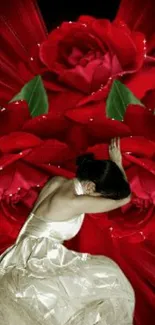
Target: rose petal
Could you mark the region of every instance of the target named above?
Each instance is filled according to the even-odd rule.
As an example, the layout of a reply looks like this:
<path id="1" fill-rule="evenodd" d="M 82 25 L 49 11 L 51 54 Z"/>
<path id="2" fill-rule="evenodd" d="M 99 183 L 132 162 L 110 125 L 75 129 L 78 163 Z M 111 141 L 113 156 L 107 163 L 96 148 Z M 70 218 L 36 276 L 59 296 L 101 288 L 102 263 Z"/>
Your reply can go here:
<path id="1" fill-rule="evenodd" d="M 2 136 L 11 132 L 17 131 L 20 130 L 25 122 L 26 121 L 30 118 L 30 116 L 27 104 L 25 101 L 21 101 L 17 102 L 11 103 L 6 108 L 2 108 L 0 112 L 0 136 Z"/>
<path id="2" fill-rule="evenodd" d="M 38 164 L 50 163 L 53 164 L 59 164 L 63 165 L 65 161 L 70 159 L 74 155 L 71 151 L 69 147 L 65 144 L 57 140 L 45 140 L 42 145 L 37 148 L 34 148 L 32 152 L 25 158 L 25 161 L 27 161 L 37 165 Z"/>
<path id="3" fill-rule="evenodd" d="M 100 103 L 95 105 L 82 106 L 78 108 L 76 108 L 70 109 L 66 111 L 65 116 L 74 121 L 83 124 L 87 124 L 92 121 L 97 120 L 100 118 L 97 116 L 101 115 L 105 116 L 105 104 Z"/>
<path id="4" fill-rule="evenodd" d="M 8 166 L 19 160 L 23 159 L 26 156 L 31 152 L 31 149 L 27 149 L 27 150 L 22 151 L 22 153 L 20 152 L 17 154 L 6 154 L 1 156 L 0 159 L 0 171 L 1 171 Z"/>
<path id="5" fill-rule="evenodd" d="M 129 66 L 131 70 L 135 69 L 135 70 L 141 66 L 144 59 L 144 38 L 143 34 L 134 32 L 133 35 L 128 28 L 128 31 L 126 26 L 124 29 L 122 25 L 120 28 L 117 24 L 111 24 L 110 21 L 106 20 L 95 20 L 93 23 L 93 29 L 97 36 L 101 38 L 108 46 L 108 47 L 117 57 L 121 65 L 124 69 L 129 69 Z M 138 59 L 137 57 L 138 54 Z"/>
<path id="6" fill-rule="evenodd" d="M 74 153 L 78 155 L 79 154 L 83 152 L 88 146 L 88 142 L 89 140 L 87 135 L 86 128 L 82 125 L 73 125 L 68 131 L 68 132 L 67 136 L 66 141 L 71 148 L 73 149 Z"/>
<path id="7" fill-rule="evenodd" d="M 146 94 L 143 98 L 143 100 L 142 100 L 147 109 L 153 113 L 155 108 L 155 90 L 151 90 L 146 93 Z"/>
<path id="8" fill-rule="evenodd" d="M 143 137 L 128 137 L 130 138 L 125 138 L 121 139 L 121 149 L 122 153 L 125 153 L 135 155 L 141 157 L 146 157 L 153 158 L 155 155 L 155 143 L 154 143 Z"/>
<path id="9" fill-rule="evenodd" d="M 129 89 L 133 92 L 136 97 L 140 98 L 140 99 L 144 97 L 147 91 L 155 88 L 155 67 L 151 66 L 145 66 L 144 64 L 144 66 L 141 70 L 136 73 L 131 75 L 125 78 L 124 82 Z"/>
<path id="10" fill-rule="evenodd" d="M 49 114 L 40 116 L 37 117 L 29 120 L 25 123 L 23 127 L 23 131 L 26 132 L 32 133 L 42 138 L 48 138 L 53 137 L 61 139 L 63 139 L 65 131 L 66 131 L 69 126 L 69 122 L 62 114 L 60 115 L 59 111 L 54 110 L 50 110 Z"/>
<path id="11" fill-rule="evenodd" d="M 8 135 L 4 136 L 1 138 L 0 139 L 0 150 L 4 153 L 15 152 L 31 148 L 38 146 L 42 144 L 42 140 L 41 140 L 37 137 L 31 134 L 22 132 L 13 132 L 15 133 L 11 133 Z"/>
<path id="12" fill-rule="evenodd" d="M 154 141 L 155 139 L 154 124 L 155 126 L 155 116 L 150 112 L 143 107 L 142 106 L 134 105 L 129 105 L 126 111 L 126 113 L 124 119 L 125 124 L 131 129 L 133 135 L 142 136 Z"/>
<path id="13" fill-rule="evenodd" d="M 109 151 L 108 144 L 97 144 L 91 147 L 88 147 L 87 152 L 90 152 L 94 154 L 96 159 L 109 159 Z"/>
<path id="14" fill-rule="evenodd" d="M 145 34 L 147 38 L 151 37 L 152 33 L 154 33 L 154 23 L 155 11 L 154 2 L 151 0 L 146 1 L 144 0 L 122 0 L 120 6 L 120 7 L 117 13 L 116 20 L 119 21 L 123 21 L 133 30 L 137 30 L 141 31 Z"/>
<path id="15" fill-rule="evenodd" d="M 56 111 L 59 116 L 63 115 L 66 110 L 69 109 L 76 107 L 81 99 L 85 96 L 79 92 L 75 90 L 69 89 L 65 89 L 65 91 L 49 95 L 49 100 L 50 104 L 49 111 Z"/>
<path id="16" fill-rule="evenodd" d="M 40 187 L 44 185 L 48 178 L 48 175 L 44 172 L 40 171 L 40 170 L 33 167 L 20 160 L 15 163 L 17 164 L 12 164 L 6 168 L 2 170 L 0 174 L 1 191 L 1 196 L 3 195 L 7 196 L 11 195 L 16 194 L 22 195 L 22 191 L 23 189 L 27 191 L 29 191 L 31 187 L 36 187 L 36 189 L 38 184 Z M 24 191 L 24 195 L 25 197 L 25 193 Z M 36 196 L 35 199 L 37 198 Z M 32 208 L 32 203 L 31 206 Z"/>
<path id="17" fill-rule="evenodd" d="M 126 159 L 135 164 L 147 170 L 154 175 L 155 175 L 155 162 L 146 158 L 137 158 L 131 155 L 124 154 L 126 158 Z"/>

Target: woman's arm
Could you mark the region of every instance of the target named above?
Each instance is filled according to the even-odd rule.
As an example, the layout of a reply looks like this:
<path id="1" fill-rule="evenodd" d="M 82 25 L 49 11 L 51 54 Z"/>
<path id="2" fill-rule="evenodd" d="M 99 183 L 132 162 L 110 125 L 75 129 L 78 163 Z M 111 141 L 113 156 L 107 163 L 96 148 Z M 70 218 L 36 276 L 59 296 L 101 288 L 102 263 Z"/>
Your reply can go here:
<path id="1" fill-rule="evenodd" d="M 113 139 L 112 139 L 110 144 L 109 147 L 109 155 L 111 160 L 116 163 L 119 168 L 122 172 L 124 176 L 124 177 L 127 181 L 127 177 L 125 171 L 123 167 L 122 160 L 122 156 L 120 146 L 120 138 L 115 138 Z"/>
<path id="2" fill-rule="evenodd" d="M 77 214 L 84 213 L 101 213 L 108 212 L 121 207 L 130 202 L 131 198 L 131 196 L 128 197 L 124 199 L 119 200 L 115 200 L 104 198 L 100 196 L 100 197 L 89 196 L 85 195 L 80 195 L 82 196 L 77 196 L 74 200 L 74 207 L 77 213 Z"/>

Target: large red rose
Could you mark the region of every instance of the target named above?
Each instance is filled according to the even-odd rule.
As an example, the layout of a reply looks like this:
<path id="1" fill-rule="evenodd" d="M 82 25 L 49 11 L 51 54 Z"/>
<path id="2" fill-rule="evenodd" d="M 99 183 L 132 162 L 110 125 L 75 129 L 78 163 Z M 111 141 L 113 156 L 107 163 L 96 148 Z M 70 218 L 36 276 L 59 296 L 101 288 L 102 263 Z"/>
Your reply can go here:
<path id="1" fill-rule="evenodd" d="M 155 63 L 154 52 L 155 46 L 154 37 L 150 40 L 147 32 L 148 41 L 143 33 L 128 28 L 124 22 L 119 20 L 119 16 L 114 22 L 102 19 L 97 19 L 87 16 L 81 16 L 77 22 L 68 22 L 64 23 L 58 28 L 54 30 L 49 34 L 48 39 L 43 42 L 40 47 L 40 58 L 47 69 L 48 73 L 43 72 L 43 77 L 46 86 L 49 90 L 49 96 L 51 105 L 56 107 L 60 112 L 63 105 L 63 110 L 79 107 L 88 104 L 92 104 L 95 110 L 98 102 L 104 105 L 113 80 L 118 78 L 150 109 L 154 108 L 155 88 Z M 67 100 L 70 96 L 71 100 Z"/>
<path id="2" fill-rule="evenodd" d="M 108 82 L 109 78 L 113 78 L 126 73 L 130 73 L 139 70 L 143 64 L 145 51 L 144 46 L 144 35 L 138 32 L 131 32 L 125 25 L 113 23 L 107 20 L 100 20 L 87 16 L 81 16 L 77 22 L 68 22 L 64 23 L 58 28 L 50 33 L 47 40 L 40 46 L 40 56 L 43 62 L 47 67 L 49 71 L 51 71 L 57 75 L 57 80 L 62 83 L 70 87 L 73 87 L 85 94 L 89 94 L 103 88 Z"/>

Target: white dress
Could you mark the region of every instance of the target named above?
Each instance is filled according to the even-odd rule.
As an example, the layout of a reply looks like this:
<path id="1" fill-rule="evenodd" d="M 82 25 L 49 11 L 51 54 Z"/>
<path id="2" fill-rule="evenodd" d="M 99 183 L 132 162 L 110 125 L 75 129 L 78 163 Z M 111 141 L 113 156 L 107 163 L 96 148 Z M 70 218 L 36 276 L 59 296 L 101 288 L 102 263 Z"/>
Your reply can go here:
<path id="1" fill-rule="evenodd" d="M 119 267 L 107 257 L 76 253 L 67 249 L 63 245 L 63 241 L 73 238 L 79 231 L 85 215 L 81 215 L 71 220 L 63 222 L 48 222 L 31 214 L 21 231 L 15 244 L 0 257 L 0 325 L 98 325 L 129 325 L 133 324 L 133 316 L 135 301 L 133 289 Z M 76 183 L 76 188 L 77 194 L 82 194 L 82 188 L 80 183 Z"/>

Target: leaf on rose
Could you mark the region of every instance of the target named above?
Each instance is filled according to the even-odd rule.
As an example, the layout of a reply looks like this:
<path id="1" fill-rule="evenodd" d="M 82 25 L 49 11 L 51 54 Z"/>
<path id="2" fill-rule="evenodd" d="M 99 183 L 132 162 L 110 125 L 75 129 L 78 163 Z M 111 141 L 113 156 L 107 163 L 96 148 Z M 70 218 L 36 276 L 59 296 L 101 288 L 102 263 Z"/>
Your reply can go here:
<path id="1" fill-rule="evenodd" d="M 14 102 L 20 100 L 25 100 L 28 104 L 31 116 L 34 117 L 39 116 L 39 115 L 48 113 L 48 100 L 47 95 L 41 78 L 39 75 L 35 77 L 27 83 L 24 86 L 18 94 L 14 96 L 11 102 Z"/>
<path id="2" fill-rule="evenodd" d="M 106 113 L 107 117 L 112 118 L 116 120 L 122 121 L 124 118 L 124 114 L 125 116 L 126 109 L 129 104 L 137 104 L 141 106 L 144 106 L 139 99 L 137 99 L 131 91 L 123 84 L 120 81 L 116 80 L 115 80 L 112 85 L 112 87 L 107 100 L 106 105 Z"/>

